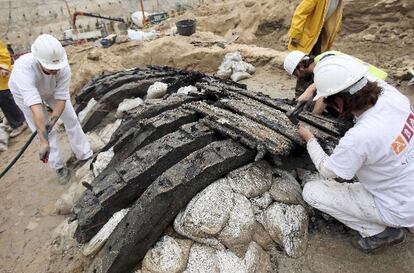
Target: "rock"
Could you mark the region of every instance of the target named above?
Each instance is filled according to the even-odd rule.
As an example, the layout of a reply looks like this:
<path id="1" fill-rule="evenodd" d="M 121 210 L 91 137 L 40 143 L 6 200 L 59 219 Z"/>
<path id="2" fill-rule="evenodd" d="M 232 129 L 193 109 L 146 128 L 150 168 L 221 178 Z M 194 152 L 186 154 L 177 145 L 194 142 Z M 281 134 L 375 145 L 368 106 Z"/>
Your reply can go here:
<path id="1" fill-rule="evenodd" d="M 253 241 L 260 245 L 264 250 L 268 250 L 272 248 L 275 244 L 274 242 L 267 231 L 265 229 L 262 224 L 258 223 L 260 222 L 255 221 L 254 227 L 253 230 L 253 235 L 252 237 Z"/>
<path id="2" fill-rule="evenodd" d="M 375 35 L 373 34 L 366 34 L 368 35 L 364 35 L 363 38 L 362 36 L 363 40 L 368 41 L 375 41 L 377 39 Z"/>
<path id="3" fill-rule="evenodd" d="M 156 99 L 161 98 L 167 93 L 168 85 L 164 83 L 160 82 L 156 82 L 148 88 L 146 99 Z"/>
<path id="4" fill-rule="evenodd" d="M 193 241 L 187 240 L 181 240 L 168 236 L 164 236 L 152 249 L 148 251 L 142 262 L 142 271 L 152 273 L 180 273 L 185 270 L 188 261 L 190 249 Z"/>
<path id="5" fill-rule="evenodd" d="M 105 145 L 108 144 L 112 136 L 119 127 L 121 124 L 122 120 L 120 118 L 113 123 L 107 125 L 99 132 L 99 136 L 102 140 L 102 141 Z"/>
<path id="6" fill-rule="evenodd" d="M 83 122 L 85 118 L 92 109 L 97 103 L 97 101 L 93 98 L 91 98 L 88 103 L 86 107 L 80 112 L 79 111 L 78 117 L 81 124 Z"/>
<path id="7" fill-rule="evenodd" d="M 102 140 L 98 135 L 96 132 L 88 132 L 86 135 L 90 144 L 91 148 L 94 153 L 100 151 L 105 145 L 105 144 Z"/>
<path id="8" fill-rule="evenodd" d="M 288 204 L 304 204 L 302 196 L 302 189 L 300 185 L 297 181 L 289 172 L 282 170 L 277 170 L 273 178 L 273 183 L 271 188 L 269 192 L 272 198 L 277 202 Z"/>
<path id="9" fill-rule="evenodd" d="M 271 272 L 271 264 L 270 255 L 263 250 L 257 243 L 253 242 L 249 245 L 249 246 L 244 259 L 244 262 L 246 266 L 246 272 L 249 273 L 266 273 Z"/>
<path id="10" fill-rule="evenodd" d="M 117 118 L 121 118 L 124 114 L 129 112 L 129 111 L 138 107 L 142 105 L 144 102 L 141 98 L 137 97 L 138 98 L 127 99 L 123 100 L 119 105 L 116 112 L 116 116 Z"/>
<path id="11" fill-rule="evenodd" d="M 82 182 L 74 182 L 69 188 L 66 192 L 61 195 L 59 199 L 55 202 L 55 209 L 57 214 L 64 215 L 71 214 L 73 211 L 73 207 L 76 202 L 81 196 L 85 190 L 86 188 L 80 183 Z M 89 175 L 87 174 L 86 173 L 85 177 Z"/>
<path id="12" fill-rule="evenodd" d="M 234 191 L 243 195 L 249 198 L 253 198 L 263 194 L 271 188 L 272 182 L 272 171 L 271 167 L 267 162 L 263 161 L 258 161 L 245 166 L 239 169 L 228 174 L 229 184 Z"/>
<path id="13" fill-rule="evenodd" d="M 76 178 L 77 179 L 79 180 L 86 176 L 91 170 L 90 165 L 92 161 L 93 160 L 89 160 L 81 166 L 76 172 L 75 174 Z"/>
<path id="14" fill-rule="evenodd" d="M 100 250 L 116 227 L 125 216 L 129 210 L 130 209 L 124 209 L 114 214 L 111 218 L 103 227 L 91 240 L 86 246 L 83 252 L 83 255 L 86 256 L 94 255 L 95 254 Z"/>
<path id="15" fill-rule="evenodd" d="M 189 256 L 187 267 L 183 273 L 223 273 L 219 269 L 216 254 L 216 250 L 207 246 L 196 243 L 192 245 Z"/>
<path id="16" fill-rule="evenodd" d="M 414 236 L 414 227 L 412 227 L 408 229 Z"/>
<path id="17" fill-rule="evenodd" d="M 236 193 L 234 196 L 234 205 L 233 209 L 230 214 L 230 218 L 227 224 L 223 229 L 219 235 L 219 240 L 229 249 L 235 254 L 239 257 L 243 257 L 252 239 L 253 230 L 255 221 L 254 215 L 251 204 L 248 199 L 244 196 Z"/>
<path id="18" fill-rule="evenodd" d="M 198 91 L 197 87 L 193 86 L 189 85 L 191 86 L 182 87 L 178 89 L 177 94 L 189 95 L 187 94 L 191 93 L 194 93 Z"/>
<path id="19" fill-rule="evenodd" d="M 62 253 L 64 253 L 68 250 L 70 249 L 77 244 L 73 237 L 78 224 L 78 221 L 69 222 L 66 218 L 61 224 L 54 229 L 52 233 L 53 243 L 54 248 Z"/>
<path id="20" fill-rule="evenodd" d="M 179 234 L 198 241 L 197 238 L 204 238 L 216 235 L 224 228 L 230 217 L 230 213 L 233 207 L 233 194 L 232 190 L 228 184 L 226 179 L 222 179 L 215 182 L 199 193 L 191 200 L 184 211 L 175 218 L 174 227 Z"/>
<path id="21" fill-rule="evenodd" d="M 268 208 L 273 201 L 273 200 L 269 192 L 266 192 L 260 196 L 250 199 L 250 201 L 253 207 L 255 214 L 260 212 Z"/>
<path id="22" fill-rule="evenodd" d="M 284 247 L 286 253 L 291 257 L 297 258 L 301 256 L 305 253 L 307 246 L 308 224 L 308 216 L 305 209 L 300 205 L 288 205 L 280 203 L 274 203 L 265 211 L 265 227 L 274 241 Z"/>
<path id="23" fill-rule="evenodd" d="M 112 148 L 107 151 L 99 153 L 96 160 L 93 164 L 93 172 L 96 178 L 104 169 L 105 169 L 110 162 L 114 156 L 114 153 L 113 148 Z"/>
<path id="24" fill-rule="evenodd" d="M 235 255 L 235 254 L 228 250 L 224 250 L 226 251 L 218 251 L 216 255 L 218 264 L 219 270 L 220 273 L 247 273 L 246 265 L 245 265 L 244 261 Z"/>

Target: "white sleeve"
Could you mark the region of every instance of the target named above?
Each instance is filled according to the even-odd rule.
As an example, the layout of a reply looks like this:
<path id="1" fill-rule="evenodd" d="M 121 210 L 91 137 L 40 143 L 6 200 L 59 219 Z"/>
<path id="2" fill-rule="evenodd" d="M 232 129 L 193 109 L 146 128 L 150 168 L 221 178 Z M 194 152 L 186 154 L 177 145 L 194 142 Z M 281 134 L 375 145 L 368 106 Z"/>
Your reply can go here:
<path id="1" fill-rule="evenodd" d="M 328 179 L 338 177 L 335 173 L 325 166 L 325 161 L 329 158 L 327 154 L 324 151 L 315 138 L 310 139 L 307 144 L 307 149 L 313 163 L 318 171 L 324 178 Z"/>
<path id="2" fill-rule="evenodd" d="M 59 74 L 57 78 L 57 85 L 54 94 L 54 99 L 59 100 L 70 100 L 70 96 L 69 89 L 71 77 L 71 73 L 69 65 L 68 65 L 60 71 L 59 70 Z"/>
<path id="3" fill-rule="evenodd" d="M 18 89 L 12 91 L 20 94 L 23 98 L 23 102 L 25 106 L 29 107 L 36 104 L 41 104 L 42 100 L 35 83 L 36 82 L 35 77 L 31 71 L 24 67 L 20 68 L 15 68 L 12 72 L 13 85 L 13 89 Z"/>
<path id="4" fill-rule="evenodd" d="M 366 157 L 361 153 L 358 152 L 354 147 L 349 145 L 345 145 L 340 142 L 336 147 L 333 152 L 333 153 L 324 163 L 325 167 L 331 170 L 340 177 L 344 179 L 349 180 L 353 178 L 358 170 L 359 170 L 365 161 Z"/>

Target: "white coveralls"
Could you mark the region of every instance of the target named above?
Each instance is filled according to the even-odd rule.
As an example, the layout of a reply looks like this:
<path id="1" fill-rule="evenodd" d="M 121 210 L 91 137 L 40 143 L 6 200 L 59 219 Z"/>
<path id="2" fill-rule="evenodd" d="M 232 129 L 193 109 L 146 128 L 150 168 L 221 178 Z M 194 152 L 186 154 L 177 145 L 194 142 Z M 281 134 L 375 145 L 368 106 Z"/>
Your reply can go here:
<path id="1" fill-rule="evenodd" d="M 28 124 L 32 131 L 37 131 L 30 106 L 37 104 L 41 104 L 43 100 L 53 108 L 56 100 L 66 100 L 65 108 L 61 116 L 73 152 L 78 160 L 85 160 L 92 156 L 92 152 L 88 140 L 82 129 L 73 107 L 70 101 L 69 88 L 71 74 L 69 65 L 62 69 L 55 75 L 46 75 L 41 69 L 39 62 L 30 53 L 20 57 L 15 63 L 9 82 L 9 87 L 16 103 L 22 111 Z M 49 162 L 50 167 L 54 169 L 59 169 L 65 166 L 58 147 L 57 135 L 54 129 L 49 133 L 49 143 L 50 147 Z M 45 118 L 48 117 L 45 109 Z"/>
<path id="2" fill-rule="evenodd" d="M 304 200 L 312 206 L 332 216 L 346 225 L 360 233 L 362 237 L 369 237 L 381 233 L 387 227 L 414 227 L 414 108 L 410 106 L 409 100 L 394 88 L 381 80 L 379 84 L 383 91 L 376 104 L 356 119 L 356 124 L 343 137 L 331 155 L 327 156 L 315 139 L 311 139 L 307 144 L 307 148 L 312 160 L 322 177 L 310 180 L 305 185 L 303 192 Z M 338 183 L 331 178 L 339 177 L 348 180 L 352 179 L 355 175 L 360 183 Z"/>

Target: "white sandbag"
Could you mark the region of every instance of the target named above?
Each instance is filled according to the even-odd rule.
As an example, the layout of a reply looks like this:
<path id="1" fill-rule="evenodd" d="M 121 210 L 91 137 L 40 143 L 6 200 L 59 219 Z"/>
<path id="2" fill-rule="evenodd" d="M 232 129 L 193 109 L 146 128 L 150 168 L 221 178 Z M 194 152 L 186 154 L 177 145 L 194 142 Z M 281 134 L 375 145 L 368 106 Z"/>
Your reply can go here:
<path id="1" fill-rule="evenodd" d="M 244 79 L 250 78 L 252 76 L 249 73 L 245 72 L 237 72 L 232 74 L 231 79 L 235 82 L 237 82 Z"/>
<path id="2" fill-rule="evenodd" d="M 80 112 L 79 111 L 78 117 L 81 124 L 87 115 L 97 103 L 97 101 L 93 98 L 91 98 L 88 103 L 86 107 Z"/>
<path id="3" fill-rule="evenodd" d="M 102 149 L 105 145 L 105 144 L 102 139 L 98 135 L 96 132 L 88 132 L 86 135 L 90 144 L 91 148 L 94 153 L 97 152 Z"/>
<path id="4" fill-rule="evenodd" d="M 119 127 L 121 125 L 122 121 L 120 118 L 113 123 L 107 125 L 99 132 L 99 136 L 105 145 L 108 144 L 112 136 Z"/>
<path id="5" fill-rule="evenodd" d="M 224 58 L 224 61 L 230 61 L 237 62 L 242 61 L 242 57 L 240 53 L 241 52 L 236 51 L 236 52 L 227 53 Z"/>
<path id="6" fill-rule="evenodd" d="M 0 151 L 6 151 L 8 149 L 9 135 L 6 131 L 5 126 L 4 124 L 0 124 Z"/>
<path id="7" fill-rule="evenodd" d="M 86 246 L 84 249 L 83 254 L 85 256 L 89 256 L 97 253 L 102 247 L 105 243 L 116 227 L 126 215 L 128 213 L 129 209 L 130 208 L 128 208 L 115 213 L 110 219 L 101 229 L 91 240 Z"/>
<path id="8" fill-rule="evenodd" d="M 232 65 L 232 69 L 233 73 L 238 72 L 246 72 L 250 74 L 253 74 L 255 71 L 255 67 L 252 65 L 248 63 L 243 61 L 238 61 L 240 62 L 233 62 Z"/>
<path id="9" fill-rule="evenodd" d="M 127 99 L 123 100 L 119 105 L 116 112 L 116 116 L 117 118 L 121 118 L 123 115 L 131 110 L 136 108 L 143 104 L 144 102 L 141 98 L 137 97 L 138 98 Z"/>
<path id="10" fill-rule="evenodd" d="M 155 30 L 147 32 L 141 31 L 138 30 L 138 31 L 130 29 L 128 29 L 127 32 L 128 33 L 128 37 L 130 40 L 141 41 L 148 41 L 157 38 L 157 33 Z"/>
<path id="11" fill-rule="evenodd" d="M 114 156 L 114 153 L 113 148 L 112 148 L 107 151 L 99 153 L 96 160 L 93 164 L 93 172 L 96 178 L 104 169 L 105 169 L 110 162 Z"/>
<path id="12" fill-rule="evenodd" d="M 218 72 L 214 75 L 217 77 L 221 79 L 228 79 L 230 78 L 232 74 L 232 70 L 230 69 L 224 70 L 226 69 L 221 69 L 219 68 Z"/>
<path id="13" fill-rule="evenodd" d="M 198 91 L 197 87 L 193 86 L 189 85 L 191 86 L 182 87 L 178 89 L 177 94 L 189 95 L 187 94 L 192 93 L 193 93 Z"/>
<path id="14" fill-rule="evenodd" d="M 168 85 L 164 83 L 160 82 L 156 82 L 148 88 L 146 99 L 154 99 L 161 98 L 167 93 Z"/>

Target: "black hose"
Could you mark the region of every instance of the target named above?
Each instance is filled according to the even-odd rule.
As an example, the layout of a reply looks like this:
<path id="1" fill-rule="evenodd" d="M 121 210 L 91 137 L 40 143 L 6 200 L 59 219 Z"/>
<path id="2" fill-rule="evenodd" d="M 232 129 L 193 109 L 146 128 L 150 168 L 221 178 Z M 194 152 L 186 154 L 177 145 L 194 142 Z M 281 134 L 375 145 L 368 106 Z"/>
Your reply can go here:
<path id="1" fill-rule="evenodd" d="M 31 143 L 37 134 L 37 130 L 35 133 L 34 131 L 28 140 L 15 157 L 1 173 L 0 175 L 0 179 L 8 172 L 22 155 Z"/>

